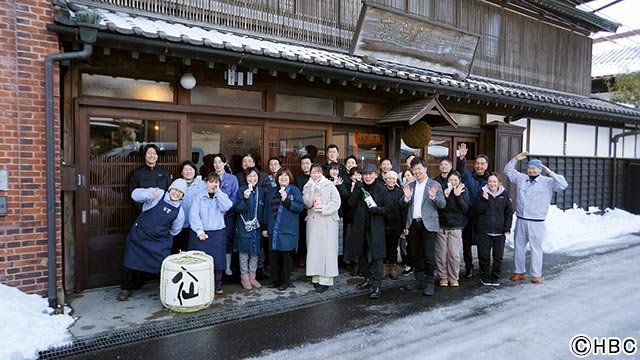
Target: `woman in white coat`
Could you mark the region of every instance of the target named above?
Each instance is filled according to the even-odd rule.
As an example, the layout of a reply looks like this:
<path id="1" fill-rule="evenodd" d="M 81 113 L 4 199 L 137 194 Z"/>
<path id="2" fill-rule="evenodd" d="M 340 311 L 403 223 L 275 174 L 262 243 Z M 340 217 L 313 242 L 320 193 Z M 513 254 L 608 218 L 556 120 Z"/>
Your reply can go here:
<path id="1" fill-rule="evenodd" d="M 321 293 L 327 290 L 329 286 L 333 286 L 333 278 L 338 276 L 338 262 L 339 210 L 341 203 L 340 195 L 333 182 L 324 177 L 321 164 L 312 164 L 310 178 L 303 188 L 303 197 L 305 206 L 308 210 L 306 231 L 307 241 L 306 275 L 312 277 L 312 282 L 317 292 Z"/>

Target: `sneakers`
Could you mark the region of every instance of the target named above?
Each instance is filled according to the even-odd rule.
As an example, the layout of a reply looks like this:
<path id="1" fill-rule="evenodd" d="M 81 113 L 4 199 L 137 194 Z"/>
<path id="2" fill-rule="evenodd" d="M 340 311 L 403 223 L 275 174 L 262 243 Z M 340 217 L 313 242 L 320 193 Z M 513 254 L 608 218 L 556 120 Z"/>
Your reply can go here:
<path id="1" fill-rule="evenodd" d="M 124 301 L 128 299 L 132 293 L 132 291 L 130 290 L 121 290 L 117 298 L 118 301 Z"/>
<path id="2" fill-rule="evenodd" d="M 381 293 L 380 288 L 377 286 L 373 286 L 369 295 L 369 298 L 372 299 L 377 299 L 380 297 Z"/>
<path id="3" fill-rule="evenodd" d="M 459 286 L 459 282 L 456 280 L 449 280 L 449 286 L 453 287 L 457 287 Z"/>
<path id="4" fill-rule="evenodd" d="M 414 269 L 409 265 L 407 265 L 402 272 L 403 277 L 404 276 L 408 276 L 414 273 Z"/>
<path id="5" fill-rule="evenodd" d="M 448 285 L 448 281 L 444 279 L 443 279 L 439 281 L 439 286 L 442 287 L 447 287 Z"/>
<path id="6" fill-rule="evenodd" d="M 525 280 L 526 279 L 526 275 L 523 273 L 514 273 L 511 278 L 512 282 L 513 281 Z"/>
<path id="7" fill-rule="evenodd" d="M 215 294 L 218 295 L 223 295 L 224 293 L 222 286 L 216 286 L 215 289 Z"/>
<path id="8" fill-rule="evenodd" d="M 533 277 L 531 281 L 531 283 L 536 284 L 542 284 L 542 279 L 539 277 Z"/>

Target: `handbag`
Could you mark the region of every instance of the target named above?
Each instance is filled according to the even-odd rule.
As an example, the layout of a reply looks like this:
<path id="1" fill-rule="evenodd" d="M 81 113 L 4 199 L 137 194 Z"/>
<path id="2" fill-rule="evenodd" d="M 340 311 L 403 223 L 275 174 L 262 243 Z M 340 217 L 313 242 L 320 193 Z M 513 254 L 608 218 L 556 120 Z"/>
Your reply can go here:
<path id="1" fill-rule="evenodd" d="M 259 228 L 260 224 L 257 217 L 258 205 L 259 200 L 258 199 L 258 193 L 259 192 L 255 191 L 255 198 L 256 196 L 255 203 L 255 207 L 254 218 L 250 220 L 246 221 L 242 214 L 240 214 L 241 220 L 243 221 L 244 227 L 246 232 L 250 232 L 255 230 Z"/>

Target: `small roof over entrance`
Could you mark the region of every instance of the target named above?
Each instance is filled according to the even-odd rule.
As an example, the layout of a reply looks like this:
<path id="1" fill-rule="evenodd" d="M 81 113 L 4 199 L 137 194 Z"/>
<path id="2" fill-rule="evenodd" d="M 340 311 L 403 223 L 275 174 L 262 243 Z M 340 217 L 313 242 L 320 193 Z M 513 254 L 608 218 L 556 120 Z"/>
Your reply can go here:
<path id="1" fill-rule="evenodd" d="M 443 126 L 450 125 L 457 129 L 458 124 L 439 101 L 437 96 L 430 96 L 423 99 L 404 102 L 397 105 L 378 122 L 379 125 L 402 124 L 408 121 L 410 126 L 420 120 L 424 120 L 431 126 Z"/>

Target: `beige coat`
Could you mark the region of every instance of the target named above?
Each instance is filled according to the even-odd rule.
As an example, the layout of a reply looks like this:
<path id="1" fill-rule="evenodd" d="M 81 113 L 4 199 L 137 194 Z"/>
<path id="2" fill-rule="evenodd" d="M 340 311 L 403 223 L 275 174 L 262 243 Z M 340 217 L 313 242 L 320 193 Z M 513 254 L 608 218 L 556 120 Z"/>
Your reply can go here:
<path id="1" fill-rule="evenodd" d="M 305 206 L 308 210 L 306 232 L 307 245 L 306 276 L 313 276 L 317 275 L 327 277 L 333 277 L 338 276 L 338 243 L 339 217 L 338 213 L 341 203 L 340 195 L 335 185 L 330 181 L 323 176 L 319 184 L 315 183 L 311 178 L 303 188 L 303 198 Z M 316 187 L 318 187 L 322 201 L 322 211 L 317 211 L 313 209 L 314 196 Z"/>

